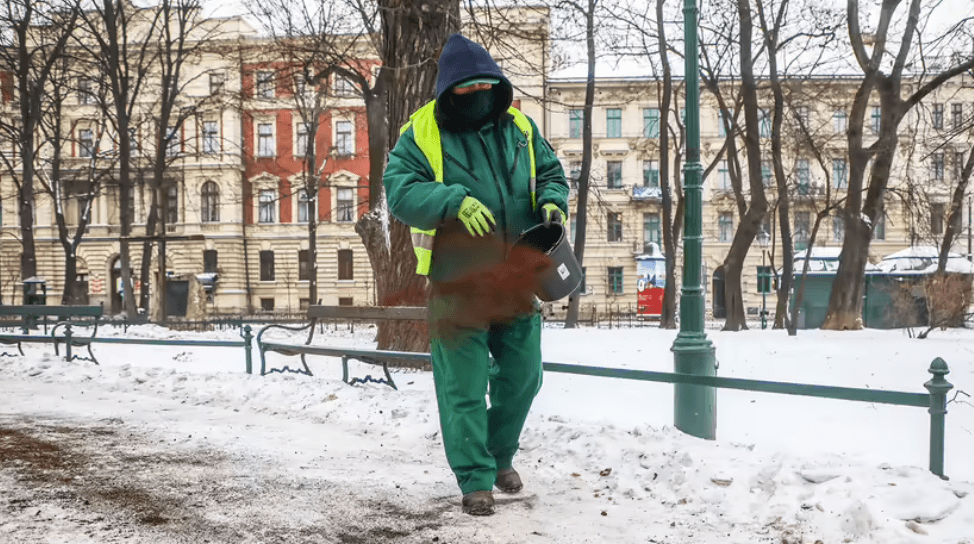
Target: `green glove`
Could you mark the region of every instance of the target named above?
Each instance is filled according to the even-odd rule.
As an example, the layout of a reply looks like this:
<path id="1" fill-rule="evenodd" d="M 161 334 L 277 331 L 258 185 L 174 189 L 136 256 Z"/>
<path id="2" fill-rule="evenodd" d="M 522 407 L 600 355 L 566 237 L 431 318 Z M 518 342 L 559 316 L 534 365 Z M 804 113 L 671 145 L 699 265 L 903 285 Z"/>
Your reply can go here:
<path id="1" fill-rule="evenodd" d="M 552 221 L 553 222 L 564 224 L 566 217 L 566 215 L 556 204 L 550 203 L 542 205 L 542 216 L 545 227 L 549 227 Z"/>
<path id="2" fill-rule="evenodd" d="M 475 198 L 467 196 L 462 201 L 459 209 L 458 218 L 465 226 L 472 236 L 481 236 L 486 234 L 492 230 L 496 222 L 493 216 L 489 210 L 485 205 Z"/>

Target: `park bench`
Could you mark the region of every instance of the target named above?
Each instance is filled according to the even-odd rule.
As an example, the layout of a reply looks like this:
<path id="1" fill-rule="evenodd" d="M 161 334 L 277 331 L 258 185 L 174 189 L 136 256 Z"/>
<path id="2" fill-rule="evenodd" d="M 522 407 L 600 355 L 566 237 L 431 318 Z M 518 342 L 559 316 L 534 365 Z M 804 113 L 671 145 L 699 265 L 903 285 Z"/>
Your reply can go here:
<path id="1" fill-rule="evenodd" d="M 397 390 L 388 368 L 388 364 L 403 363 L 412 365 L 429 362 L 429 353 L 386 352 L 374 350 L 360 350 L 319 346 L 312 346 L 316 326 L 321 322 L 333 320 L 354 321 L 427 321 L 428 309 L 424 307 L 366 307 L 309 305 L 307 313 L 309 324 L 298 326 L 273 324 L 263 327 L 258 333 L 256 338 L 261 360 L 261 375 L 274 372 L 291 372 L 312 375 L 306 359 L 306 355 L 316 355 L 341 357 L 343 366 L 343 381 L 352 385 L 365 382 L 384 383 Z M 264 335 L 267 331 L 277 329 L 300 332 L 308 329 L 308 336 L 303 345 L 279 343 L 265 340 Z M 348 363 L 351 359 L 382 367 L 385 378 L 375 379 L 370 376 L 349 379 L 349 370 Z M 290 369 L 287 365 L 280 369 L 267 370 L 266 355 L 269 351 L 289 356 L 299 356 L 304 369 Z"/>
<path id="2" fill-rule="evenodd" d="M 96 335 L 99 321 L 103 314 L 103 306 L 66 306 L 32 305 L 9 305 L 0 307 L 0 317 L 5 318 L 1 323 L 5 326 L 17 326 L 22 329 L 23 335 L 0 335 L 0 343 L 8 345 L 16 345 L 20 355 L 24 355 L 21 344 L 24 338 L 28 336 L 31 329 L 38 328 L 39 322 L 43 324 L 44 336 L 48 334 L 49 319 L 53 318 L 54 322 L 51 331 L 51 337 L 57 353 L 59 339 L 56 335 L 58 328 L 69 324 L 89 328 L 91 333 L 85 336 L 71 337 L 72 346 L 87 346 L 91 361 L 96 362 L 91 351 L 90 342 L 85 342 L 85 338 L 91 338 Z M 4 351 L 0 355 L 9 356 L 15 356 Z M 11 316 L 16 319 L 10 320 Z"/>

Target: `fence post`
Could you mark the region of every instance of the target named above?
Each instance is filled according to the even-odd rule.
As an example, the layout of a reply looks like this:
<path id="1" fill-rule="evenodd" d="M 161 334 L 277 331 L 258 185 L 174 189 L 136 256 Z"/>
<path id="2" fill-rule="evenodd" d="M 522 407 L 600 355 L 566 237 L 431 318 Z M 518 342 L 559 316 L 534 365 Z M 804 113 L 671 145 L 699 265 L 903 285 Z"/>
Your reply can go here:
<path id="1" fill-rule="evenodd" d="M 932 379 L 926 382 L 923 386 L 929 391 L 929 412 L 931 421 L 930 430 L 930 449 L 929 468 L 932 473 L 946 480 L 944 473 L 945 434 L 946 395 L 954 386 L 943 377 L 949 373 L 948 365 L 943 359 L 938 357 L 933 360 L 928 372 L 933 375 Z"/>
<path id="2" fill-rule="evenodd" d="M 245 350 L 246 374 L 252 374 L 252 342 L 253 338 L 251 326 L 248 324 L 243 327 L 243 332 L 242 336 L 245 344 Z"/>
<path id="3" fill-rule="evenodd" d="M 66 345 L 65 350 L 65 361 L 71 362 L 72 358 L 72 331 L 71 324 L 67 323 L 65 327 L 65 333 L 64 333 Z"/>

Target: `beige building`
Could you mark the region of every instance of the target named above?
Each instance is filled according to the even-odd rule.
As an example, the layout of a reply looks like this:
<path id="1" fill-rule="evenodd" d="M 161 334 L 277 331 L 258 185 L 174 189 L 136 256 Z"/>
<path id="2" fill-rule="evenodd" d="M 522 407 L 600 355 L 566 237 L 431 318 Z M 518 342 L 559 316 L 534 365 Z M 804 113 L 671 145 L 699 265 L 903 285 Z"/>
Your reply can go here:
<path id="1" fill-rule="evenodd" d="M 663 129 L 656 81 L 644 78 L 598 79 L 593 116 L 593 159 L 585 258 L 586 279 L 582 305 L 636 310 L 636 257 L 645 253 L 650 242 L 662 247 L 662 208 L 659 188 L 659 131 Z M 951 195 L 959 177 L 959 152 L 971 152 L 974 109 L 974 82 L 968 73 L 931 96 L 902 123 L 900 144 L 883 220 L 877 225 L 869 253 L 872 261 L 913 244 L 939 244 L 942 239 Z M 848 175 L 846 128 L 856 80 L 834 77 L 807 82 L 790 94 L 793 101 L 785 127 L 784 164 L 792 199 L 792 224 L 797 250 L 805 248 L 818 211 L 826 208 L 826 179 L 831 183 L 830 201 L 839 202 L 845 197 Z M 709 310 L 713 308 L 712 275 L 723 262 L 740 220 L 726 157 L 716 160 L 726 135 L 714 97 L 704 92 L 701 107 L 701 148 L 703 168 L 711 170 L 704 180 L 703 234 L 704 238 L 703 272 Z M 547 84 L 549 138 L 570 176 L 581 168 L 584 80 L 552 79 Z M 781 248 L 776 217 L 772 211 L 764 224 L 772 242 L 764 253 L 756 242 L 749 252 L 744 271 L 743 292 L 748 313 L 755 317 L 762 304 L 755 277 L 762 260 L 781 268 Z M 844 228 L 833 213 L 822 222 L 814 247 L 841 248 Z M 961 235 L 953 245 L 955 251 L 968 256 L 971 232 L 970 210 L 965 206 Z M 823 158 L 820 164 L 808 146 L 799 146 L 797 115 L 801 116 Z M 865 129 L 867 146 L 878 134 L 878 102 L 870 108 Z M 763 169 L 770 207 L 775 208 L 776 192 L 769 158 Z M 770 152 L 771 115 L 763 111 L 761 126 L 762 146 Z M 672 113 L 668 125 L 678 134 L 681 129 Z M 773 294 L 767 298 L 769 309 L 775 305 Z M 573 190 L 571 207 L 574 212 L 576 194 Z M 746 169 L 743 185 L 747 195 Z"/>

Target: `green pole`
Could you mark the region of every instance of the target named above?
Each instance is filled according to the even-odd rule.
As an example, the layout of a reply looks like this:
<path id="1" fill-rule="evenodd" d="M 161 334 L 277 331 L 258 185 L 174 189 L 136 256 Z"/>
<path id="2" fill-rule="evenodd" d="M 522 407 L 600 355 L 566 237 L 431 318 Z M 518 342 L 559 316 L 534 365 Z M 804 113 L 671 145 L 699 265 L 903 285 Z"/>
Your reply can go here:
<path id="1" fill-rule="evenodd" d="M 929 413 L 931 419 L 929 468 L 932 473 L 946 480 L 944 472 L 945 434 L 946 397 L 947 393 L 953 388 L 952 384 L 945 379 L 945 375 L 949 373 L 947 363 L 940 357 L 933 360 L 928 371 L 933 375 L 932 379 L 925 383 L 924 387 L 928 390 L 930 397 Z"/>
<path id="2" fill-rule="evenodd" d="M 680 331 L 672 347 L 676 373 L 707 376 L 716 376 L 715 349 L 704 333 L 704 295 L 701 278 L 702 259 L 702 169 L 700 158 L 700 106 L 697 25 L 698 9 L 694 0 L 685 0 L 684 10 L 685 26 L 686 122 L 687 135 L 684 180 L 685 223 L 684 228 L 684 260 L 680 306 Z M 716 439 L 715 407 L 716 403 L 716 389 L 711 387 L 677 384 L 675 388 L 675 426 L 683 432 L 699 438 Z"/>
<path id="3" fill-rule="evenodd" d="M 245 345 L 245 352 L 246 374 L 252 374 L 252 339 L 253 341 L 252 329 L 250 325 L 246 325 L 243 329 L 243 333 L 241 336 L 243 337 Z"/>

